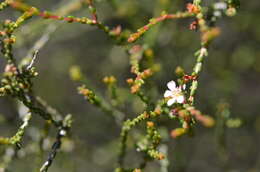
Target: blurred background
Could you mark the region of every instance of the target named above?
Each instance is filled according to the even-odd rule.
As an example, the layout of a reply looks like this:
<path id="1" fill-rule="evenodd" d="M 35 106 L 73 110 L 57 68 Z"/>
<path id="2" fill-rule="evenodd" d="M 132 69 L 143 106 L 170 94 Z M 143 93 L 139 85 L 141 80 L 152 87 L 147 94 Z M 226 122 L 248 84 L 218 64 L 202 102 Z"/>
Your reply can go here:
<path id="1" fill-rule="evenodd" d="M 179 139 L 173 139 L 168 136 L 171 130 L 178 127 L 177 123 L 164 119 L 160 120 L 160 131 L 163 136 L 164 149 L 168 150 L 169 165 L 168 172 L 260 172 L 260 153 L 259 149 L 260 139 L 260 91 L 259 87 L 260 83 L 260 28 L 259 15 L 260 0 L 242 1 L 241 6 L 236 16 L 231 18 L 223 17 L 217 24 L 221 29 L 221 34 L 212 44 L 209 51 L 209 56 L 206 60 L 202 72 L 196 97 L 196 108 L 216 119 L 216 126 L 212 128 L 205 128 L 198 124 L 196 128 L 194 137 L 183 137 Z M 59 21 L 43 20 L 35 16 L 16 32 L 17 40 L 14 51 L 17 61 L 26 57 L 37 41 L 41 39 L 48 41 L 41 47 L 35 65 L 39 75 L 34 81 L 34 88 L 35 94 L 41 97 L 64 114 L 72 113 L 74 121 L 70 137 L 64 140 L 62 150 L 57 156 L 49 171 L 54 172 L 62 171 L 67 172 L 112 172 L 116 163 L 120 129 L 113 119 L 88 103 L 77 91 L 79 84 L 71 80 L 69 73 L 71 67 L 76 65 L 80 67 L 83 74 L 97 93 L 107 99 L 106 85 L 101 81 L 105 76 L 114 75 L 117 79 L 121 96 L 126 102 L 125 112 L 129 118 L 133 118 L 144 109 L 142 104 L 137 97 L 133 96 L 129 93 L 129 88 L 125 80 L 131 76 L 128 55 L 123 47 L 119 46 L 104 33 L 95 27 L 75 23 L 69 24 Z M 181 66 L 187 72 L 191 72 L 195 61 L 194 52 L 200 48 L 198 32 L 189 30 L 190 19 L 175 21 L 165 21 L 152 29 L 136 44 L 144 44 L 153 50 L 154 60 L 161 69 L 148 81 L 146 93 L 155 99 L 162 97 L 168 81 L 176 79 L 175 70 L 177 66 Z M 160 15 L 163 10 L 172 13 L 185 9 L 185 4 L 190 1 L 177 0 L 173 1 L 167 0 L 96 0 L 95 4 L 99 19 L 112 28 L 121 25 L 122 29 L 128 29 L 132 32 L 146 24 L 151 17 Z M 45 160 L 54 138 L 56 129 L 52 128 L 49 136 L 45 138 L 43 152 L 39 152 L 37 148 L 44 124 L 40 117 L 34 115 L 31 124 L 24 137 L 21 149 L 10 163 L 8 171 L 21 172 L 36 171 Z M 13 136 L 21 122 L 19 115 L 21 108 L 18 103 L 9 97 L 0 97 L 0 136 Z M 46 10 L 66 14 L 65 8 L 78 1 L 75 0 L 47 0 L 41 1 L 25 0 L 25 2 L 42 10 Z M 126 162 L 127 167 L 136 167 L 141 157 L 134 149 L 135 141 L 143 131 L 141 127 L 139 131 L 134 131 L 129 138 L 129 147 Z M 1 12 L 0 19 L 15 19 L 21 14 L 10 8 Z M 79 9 L 71 11 L 68 15 L 80 16 L 90 16 L 86 5 Z M 148 164 L 145 171 L 150 172 L 160 171 L 160 162 L 155 161 Z M 0 146 L 0 158 L 2 162 L 6 147 Z M 1 58 L 0 63 L 3 72 L 5 61 Z"/>

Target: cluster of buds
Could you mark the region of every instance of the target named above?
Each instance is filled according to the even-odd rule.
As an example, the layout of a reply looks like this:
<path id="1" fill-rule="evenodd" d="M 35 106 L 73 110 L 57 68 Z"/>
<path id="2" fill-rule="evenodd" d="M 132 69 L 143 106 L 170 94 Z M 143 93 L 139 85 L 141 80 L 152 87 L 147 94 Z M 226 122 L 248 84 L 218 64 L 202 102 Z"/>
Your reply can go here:
<path id="1" fill-rule="evenodd" d="M 140 89 L 144 82 L 144 78 L 145 79 L 151 76 L 152 76 L 153 73 L 151 69 L 145 69 L 145 70 L 137 75 L 135 79 L 129 78 L 131 79 L 127 79 L 127 82 L 130 86 L 131 84 L 131 93 L 137 93 Z"/>
<path id="2" fill-rule="evenodd" d="M 176 116 L 182 124 L 182 126 L 183 127 L 174 129 L 171 131 L 171 135 L 174 139 L 175 138 L 179 137 L 189 132 L 191 128 L 192 124 L 193 126 L 194 121 L 190 113 L 185 109 L 178 109 L 176 108 L 171 111 L 172 116 L 174 114 L 175 118 Z"/>
<path id="3" fill-rule="evenodd" d="M 186 6 L 187 11 L 190 13 L 196 14 L 200 12 L 200 8 L 198 6 L 191 3 L 188 3 Z"/>
<path id="4" fill-rule="evenodd" d="M 131 55 L 130 59 L 131 67 L 131 72 L 136 75 L 136 77 L 135 79 L 131 78 L 127 79 L 127 83 L 131 86 L 131 93 L 133 93 L 134 94 L 139 92 L 141 87 L 144 83 L 144 79 L 146 79 L 151 76 L 152 76 L 153 72 L 152 69 L 149 68 L 144 70 L 140 72 L 140 70 L 139 63 L 141 59 L 144 52 L 143 47 L 139 46 L 140 45 L 136 45 L 132 47 L 129 52 Z"/>
<path id="5" fill-rule="evenodd" d="M 154 123 L 155 122 L 149 121 L 148 120 L 146 124 L 147 128 L 147 133 L 148 137 L 151 141 L 152 142 L 152 146 L 150 147 L 155 148 L 159 145 L 159 144 L 161 140 L 161 137 L 159 133 L 156 129 L 156 127 Z"/>
<path id="6" fill-rule="evenodd" d="M 198 76 L 196 75 L 187 75 L 187 74 L 183 76 L 183 79 L 184 83 L 187 83 L 191 81 L 197 80 Z"/>
<path id="7" fill-rule="evenodd" d="M 165 157 L 162 153 L 156 150 L 161 141 L 161 137 L 156 127 L 154 122 L 150 121 L 147 121 L 146 124 L 147 130 L 147 134 L 145 138 L 144 136 L 144 139 L 137 143 L 137 150 L 146 153 L 150 158 L 160 160 L 164 159 Z"/>
<path id="8" fill-rule="evenodd" d="M 98 98 L 94 92 L 86 88 L 86 86 L 82 85 L 84 86 L 78 87 L 78 93 L 82 95 L 92 104 L 96 105 L 100 105 L 100 103 L 101 103 L 99 98 Z"/>
<path id="9" fill-rule="evenodd" d="M 9 20 L 7 20 L 4 22 L 4 26 L 7 30 L 6 31 L 7 33 L 11 33 L 17 28 L 25 21 L 32 17 L 33 15 L 37 14 L 38 10 L 37 9 L 33 7 L 29 7 L 26 11 L 27 12 L 22 13 L 24 14 L 20 16 L 19 17 L 15 22 L 13 22 Z"/>
<path id="10" fill-rule="evenodd" d="M 108 85 L 110 86 L 115 84 L 117 81 L 115 77 L 113 76 L 107 76 L 103 78 L 103 82 Z"/>
<path id="11" fill-rule="evenodd" d="M 103 78 L 103 82 L 107 85 L 108 89 L 108 93 L 111 99 L 111 103 L 114 107 L 118 106 L 120 101 L 119 102 L 117 91 L 117 84 L 116 86 L 117 79 L 113 76 L 107 76 Z"/>
<path id="12" fill-rule="evenodd" d="M 215 120 L 211 117 L 207 115 L 203 115 L 200 111 L 191 106 L 189 106 L 184 109 L 176 108 L 172 109 L 171 114 L 178 118 L 182 123 L 182 126 L 183 127 L 172 130 L 171 135 L 174 138 L 180 137 L 190 131 L 191 128 L 195 121 L 195 120 L 201 123 L 203 126 L 208 127 L 213 127 L 215 123 Z"/>
<path id="13" fill-rule="evenodd" d="M 215 120 L 211 117 L 207 115 L 204 115 L 198 110 L 193 107 L 190 107 L 186 109 L 190 112 L 190 114 L 194 116 L 196 120 L 200 122 L 200 123 L 206 127 L 213 127 L 215 123 Z"/>
<path id="14" fill-rule="evenodd" d="M 3 74 L 4 78 L 1 81 L 2 88 L 0 89 L 1 95 L 6 95 L 4 94 L 8 93 L 12 95 L 19 95 L 20 92 L 29 92 L 31 88 L 31 83 L 30 79 L 38 75 L 38 73 L 36 72 L 34 67 L 33 67 L 28 70 L 21 70 L 20 72 L 14 64 L 7 64 L 5 68 L 4 75 Z"/>
<path id="15" fill-rule="evenodd" d="M 162 153 L 153 149 L 152 150 L 148 150 L 148 152 L 147 152 L 149 156 L 153 158 L 153 159 L 162 160 L 165 158 L 165 155 Z"/>
<path id="16" fill-rule="evenodd" d="M 135 79 L 130 78 L 126 80 L 128 81 L 127 82 L 131 87 L 131 93 L 134 93 L 132 94 L 139 92 L 142 85 L 143 85 L 144 81 L 144 79 L 148 78 L 148 77 L 152 76 L 153 73 L 151 69 L 147 69 L 142 72 L 140 74 L 139 72 Z"/>
<path id="17" fill-rule="evenodd" d="M 171 133 L 172 138 L 176 138 L 181 136 L 185 134 L 190 132 L 193 125 L 195 121 L 194 120 L 192 115 L 184 108 L 179 106 L 174 108 L 170 111 L 170 116 L 174 118 L 179 120 L 181 124 L 181 127 L 172 130 Z"/>

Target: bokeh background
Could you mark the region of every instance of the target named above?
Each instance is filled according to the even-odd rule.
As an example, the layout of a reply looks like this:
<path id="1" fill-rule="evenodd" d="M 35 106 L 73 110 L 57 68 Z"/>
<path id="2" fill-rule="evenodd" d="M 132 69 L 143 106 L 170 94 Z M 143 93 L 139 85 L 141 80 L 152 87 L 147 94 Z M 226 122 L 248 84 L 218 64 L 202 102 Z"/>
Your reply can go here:
<path id="1" fill-rule="evenodd" d="M 196 107 L 217 120 L 215 128 L 207 128 L 197 125 L 195 137 L 183 137 L 179 139 L 173 139 L 169 137 L 170 130 L 177 127 L 177 123 L 170 121 L 162 120 L 160 130 L 164 136 L 163 143 L 168 149 L 169 164 L 168 172 L 260 172 L 260 164 L 259 138 L 260 130 L 260 76 L 260 30 L 259 13 L 260 1 L 255 0 L 241 2 L 241 6 L 236 16 L 231 18 L 223 17 L 217 24 L 221 29 L 221 34 L 212 44 L 201 75 L 196 99 Z M 129 88 L 125 80 L 131 76 L 128 55 L 123 47 L 115 44 L 106 34 L 94 27 L 75 23 L 69 24 L 57 21 L 44 20 L 34 17 L 16 32 L 15 56 L 18 60 L 24 58 L 40 38 L 50 32 L 48 42 L 41 48 L 35 65 L 40 75 L 34 81 L 34 91 L 51 105 L 63 113 L 72 113 L 74 121 L 70 136 L 64 143 L 61 150 L 49 172 L 108 172 L 113 171 L 116 162 L 120 129 L 112 119 L 98 109 L 89 104 L 77 91 L 78 84 L 70 79 L 69 71 L 72 65 L 78 65 L 84 74 L 98 94 L 107 97 L 106 87 L 102 81 L 103 77 L 110 75 L 117 77 L 123 99 L 127 102 L 124 110 L 130 119 L 142 111 L 142 103 L 128 92 Z M 165 90 L 167 82 L 176 78 L 175 69 L 178 65 L 190 73 L 195 61 L 193 53 L 200 48 L 198 32 L 189 30 L 189 23 L 193 20 L 181 20 L 179 21 L 166 21 L 150 30 L 138 43 L 145 44 L 153 49 L 155 62 L 159 64 L 161 69 L 150 79 L 147 87 L 151 96 L 155 98 L 160 98 Z M 161 11 L 174 12 L 185 9 L 185 4 L 189 1 L 177 0 L 173 1 L 167 0 L 97 0 L 95 4 L 97 8 L 99 19 L 112 28 L 120 24 L 123 28 L 133 31 L 147 23 L 151 17 L 160 15 Z M 52 129 L 50 134 L 44 141 L 45 148 L 43 153 L 39 153 L 37 145 L 44 123 L 36 114 L 23 140 L 24 150 L 18 151 L 17 155 L 10 164 L 9 171 L 18 172 L 36 171 L 47 156 L 48 150 L 55 136 L 55 129 Z M 18 103 L 9 97 L 0 98 L 0 136 L 11 136 L 16 130 L 21 122 Z M 47 0 L 42 1 L 26 0 L 25 2 L 43 10 L 58 11 L 76 0 L 55 0 L 57 1 Z M 128 167 L 136 167 L 141 157 L 134 149 L 134 141 L 142 132 L 134 131 L 130 138 L 130 145 L 126 162 Z M 0 19 L 15 19 L 21 13 L 8 9 L 1 12 Z M 160 162 L 153 162 L 148 164 L 146 172 L 160 172 Z M 82 9 L 69 13 L 76 16 L 90 16 L 87 7 L 83 5 Z M 0 61 L 2 72 L 4 69 L 4 60 L 3 57 Z M 4 147 L 0 146 L 0 154 L 4 155 Z"/>

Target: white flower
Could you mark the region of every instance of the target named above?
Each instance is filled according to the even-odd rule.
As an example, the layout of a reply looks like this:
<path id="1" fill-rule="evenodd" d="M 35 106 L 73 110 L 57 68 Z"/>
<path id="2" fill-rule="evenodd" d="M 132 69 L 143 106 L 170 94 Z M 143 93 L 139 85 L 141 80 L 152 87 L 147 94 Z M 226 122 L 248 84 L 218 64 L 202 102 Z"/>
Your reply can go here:
<path id="1" fill-rule="evenodd" d="M 171 81 L 167 83 L 167 86 L 169 90 L 166 90 L 164 94 L 165 99 L 166 98 L 170 98 L 169 99 L 167 103 L 168 106 L 170 106 L 175 103 L 184 103 L 185 99 L 184 95 L 182 91 L 185 90 L 186 85 L 180 86 L 178 87 L 174 81 Z"/>

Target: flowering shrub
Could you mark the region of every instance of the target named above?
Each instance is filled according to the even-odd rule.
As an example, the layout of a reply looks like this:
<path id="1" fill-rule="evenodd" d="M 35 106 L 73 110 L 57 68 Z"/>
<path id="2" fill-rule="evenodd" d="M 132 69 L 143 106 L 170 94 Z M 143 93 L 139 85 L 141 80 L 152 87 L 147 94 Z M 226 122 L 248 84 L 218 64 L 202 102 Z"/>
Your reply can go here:
<path id="1" fill-rule="evenodd" d="M 125 79 L 129 86 L 129 92 L 131 96 L 135 96 L 141 101 L 144 106 L 140 114 L 136 114 L 133 118 L 129 119 L 123 107 L 127 100 L 122 100 L 123 95 L 118 84 L 118 79 L 114 76 L 105 76 L 103 80 L 107 88 L 109 99 L 103 98 L 100 93 L 97 93 L 82 72 L 79 66 L 72 66 L 70 69 L 70 76 L 72 80 L 81 85 L 77 89 L 79 94 L 84 96 L 87 101 L 95 106 L 112 118 L 121 130 L 118 141 L 117 152 L 118 158 L 115 167 L 115 171 L 119 172 L 128 171 L 140 172 L 146 168 L 148 162 L 156 160 L 161 161 L 162 169 L 167 169 L 169 163 L 166 148 L 161 144 L 163 137 L 160 133 L 159 127 L 161 118 L 167 118 L 167 120 L 173 120 L 178 122 L 178 128 L 172 129 L 169 134 L 174 139 L 184 135 L 193 135 L 197 121 L 206 127 L 213 127 L 216 122 L 211 116 L 205 115 L 195 107 L 197 89 L 199 85 L 199 77 L 203 67 L 203 64 L 208 55 L 209 48 L 211 43 L 220 33 L 220 29 L 215 23 L 224 16 L 234 16 L 239 6 L 239 1 L 235 0 L 227 0 L 210 4 L 205 4 L 200 0 L 195 0 L 191 3 L 187 3 L 185 9 L 172 14 L 162 11 L 160 16 L 150 19 L 148 23 L 133 33 L 119 25 L 113 27 L 109 27 L 101 22 L 98 11 L 93 0 L 88 0 L 76 1 L 64 7 L 62 12 L 57 13 L 45 11 L 19 0 L 6 0 L 0 3 L 0 10 L 5 10 L 9 8 L 13 11 L 20 11 L 21 15 L 15 20 L 5 20 L 2 25 L 0 33 L 1 39 L 1 51 L 6 63 L 2 76 L 0 92 L 1 96 L 9 96 L 21 103 L 21 108 L 26 112 L 23 116 L 23 122 L 14 136 L 8 137 L 0 137 L 0 144 L 6 146 L 6 151 L 4 160 L 0 168 L 3 171 L 8 168 L 8 165 L 15 156 L 14 152 L 10 152 L 10 147 L 23 148 L 21 144 L 28 127 L 32 125 L 31 120 L 34 116 L 38 115 L 45 121 L 45 125 L 38 148 L 40 152 L 44 152 L 42 148 L 44 139 L 48 134 L 51 127 L 55 127 L 57 132 L 56 137 L 52 144 L 50 151 L 46 159 L 38 170 L 42 172 L 46 172 L 53 163 L 57 153 L 66 138 L 69 134 L 72 126 L 73 115 L 68 114 L 64 114 L 53 108 L 34 93 L 33 79 L 38 76 L 35 65 L 37 61 L 38 52 L 45 45 L 56 26 L 50 28 L 44 35 L 34 46 L 25 58 L 18 60 L 14 54 L 13 45 L 20 39 L 16 39 L 16 31 L 22 28 L 31 18 L 36 16 L 41 20 L 61 21 L 69 23 L 78 23 L 93 26 L 102 31 L 117 45 L 122 47 L 129 56 L 130 70 L 132 76 Z M 155 100 L 149 97 L 147 85 L 149 79 L 159 71 L 160 67 L 153 59 L 153 47 L 142 43 L 142 40 L 145 35 L 158 25 L 167 20 L 176 20 L 188 18 L 190 23 L 189 29 L 200 36 L 199 48 L 194 54 L 196 60 L 192 72 L 187 72 L 179 66 L 176 70 L 176 76 L 178 77 L 174 82 L 173 78 L 168 78 L 169 82 L 164 84 L 166 91 Z M 129 146 L 135 145 L 135 150 L 143 156 L 138 165 L 126 165 L 125 160 Z M 85 6 L 89 8 L 90 17 L 83 17 L 67 16 L 67 14 Z M 134 143 L 129 143 L 128 140 L 132 132 L 137 132 L 140 126 L 145 127 L 145 134 L 141 137 L 134 139 Z M 221 109 L 227 109 L 225 106 Z"/>

